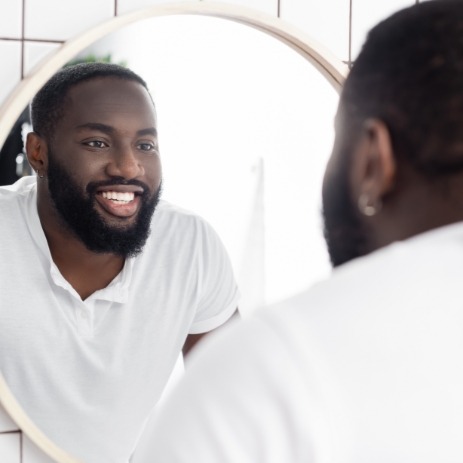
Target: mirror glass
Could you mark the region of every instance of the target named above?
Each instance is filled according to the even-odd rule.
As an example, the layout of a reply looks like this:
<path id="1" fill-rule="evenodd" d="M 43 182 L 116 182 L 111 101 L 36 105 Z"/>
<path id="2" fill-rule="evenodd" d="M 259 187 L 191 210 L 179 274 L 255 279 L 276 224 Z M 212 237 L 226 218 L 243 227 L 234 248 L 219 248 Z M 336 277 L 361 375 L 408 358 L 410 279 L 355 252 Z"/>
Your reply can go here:
<path id="1" fill-rule="evenodd" d="M 109 57 L 111 62 L 123 63 L 138 73 L 147 81 L 157 108 L 160 145 L 164 176 L 163 198 L 202 215 L 218 232 L 228 250 L 242 294 L 241 311 L 244 317 L 260 306 L 289 296 L 328 274 L 330 268 L 322 234 L 320 209 L 322 177 L 334 137 L 333 120 L 339 95 L 323 76 L 305 59 L 291 48 L 265 33 L 225 19 L 187 15 L 150 18 L 123 28 L 105 37 L 81 52 L 76 58 L 80 60 Z"/>

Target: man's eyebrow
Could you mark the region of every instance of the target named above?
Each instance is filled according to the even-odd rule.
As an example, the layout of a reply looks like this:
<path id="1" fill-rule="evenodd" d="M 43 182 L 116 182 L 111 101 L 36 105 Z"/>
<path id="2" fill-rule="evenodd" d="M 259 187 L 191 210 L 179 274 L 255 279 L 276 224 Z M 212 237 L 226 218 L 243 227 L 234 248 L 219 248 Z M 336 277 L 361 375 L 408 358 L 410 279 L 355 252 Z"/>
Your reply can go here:
<path id="1" fill-rule="evenodd" d="M 80 130 L 90 129 L 91 130 L 96 130 L 104 133 L 111 134 L 115 131 L 113 127 L 100 123 L 94 123 L 91 122 L 83 124 L 77 126 L 76 128 Z"/>
<path id="2" fill-rule="evenodd" d="M 155 137 L 157 137 L 157 131 L 155 127 L 149 127 L 151 128 L 147 128 L 137 131 L 137 135 L 140 136 L 147 135 L 151 135 Z"/>
<path id="3" fill-rule="evenodd" d="M 89 122 L 84 124 L 78 125 L 76 128 L 79 130 L 85 130 L 87 129 L 92 130 L 96 130 L 110 135 L 114 133 L 115 129 L 111 126 L 105 125 L 107 124 Z M 155 127 L 150 127 L 137 131 L 137 136 L 151 135 L 157 138 L 157 131 Z"/>

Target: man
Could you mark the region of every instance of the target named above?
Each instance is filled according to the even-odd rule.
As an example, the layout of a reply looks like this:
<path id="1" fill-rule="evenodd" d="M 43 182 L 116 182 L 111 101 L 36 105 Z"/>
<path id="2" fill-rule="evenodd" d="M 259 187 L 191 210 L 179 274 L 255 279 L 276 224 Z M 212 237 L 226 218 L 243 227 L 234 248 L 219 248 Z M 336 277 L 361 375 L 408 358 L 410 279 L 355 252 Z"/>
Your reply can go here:
<path id="1" fill-rule="evenodd" d="M 193 356 L 186 375 L 165 404 L 153 431 L 149 462 L 256 462 L 358 462 L 462 462 L 463 408 L 463 315 L 461 263 L 463 259 L 463 34 L 463 1 L 441 0 L 421 3 L 395 14 L 372 30 L 344 85 L 336 121 L 336 139 L 324 182 L 323 199 L 327 241 L 335 269 L 331 278 L 281 304 L 264 311 L 203 344 Z"/>
<path id="2" fill-rule="evenodd" d="M 34 131 L 27 138 L 27 155 L 38 176 L 21 179 L 12 186 L 0 189 L 0 201 L 2 210 L 0 279 L 0 370 L 18 400 L 30 417 L 56 444 L 86 463 L 127 463 L 147 418 L 160 395 L 182 348 L 185 354 L 203 334 L 225 323 L 236 310 L 238 294 L 229 260 L 217 235 L 201 218 L 159 200 L 161 188 L 161 171 L 154 105 L 144 81 L 130 70 L 116 65 L 93 63 L 65 68 L 50 79 L 32 101 L 31 112 Z"/>

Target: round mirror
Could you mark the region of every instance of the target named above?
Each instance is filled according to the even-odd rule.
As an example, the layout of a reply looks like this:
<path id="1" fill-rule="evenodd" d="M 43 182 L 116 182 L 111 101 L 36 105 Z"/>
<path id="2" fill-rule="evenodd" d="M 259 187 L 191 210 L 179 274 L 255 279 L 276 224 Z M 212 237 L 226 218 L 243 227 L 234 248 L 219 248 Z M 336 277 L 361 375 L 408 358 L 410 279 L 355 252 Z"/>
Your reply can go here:
<path id="1" fill-rule="evenodd" d="M 116 19 L 67 44 L 23 83 L 1 110 L 0 141 L 4 141 L 12 124 L 33 95 L 54 71 L 70 60 L 109 57 L 112 62 L 124 63 L 147 80 L 157 108 L 161 155 L 164 168 L 164 198 L 202 215 L 215 227 L 229 252 L 243 297 L 240 309 L 245 316 L 261 305 L 273 302 L 303 289 L 330 271 L 322 235 L 320 215 L 320 194 L 322 177 L 333 139 L 333 120 L 344 69 L 309 41 L 275 18 L 258 17 L 238 9 L 228 8 L 198 11 L 203 7 L 199 4 L 174 12 L 191 13 L 183 16 L 168 16 L 169 8 L 152 9 Z M 39 416 L 30 417 L 41 428 Z M 52 440 L 53 429 L 43 429 Z"/>

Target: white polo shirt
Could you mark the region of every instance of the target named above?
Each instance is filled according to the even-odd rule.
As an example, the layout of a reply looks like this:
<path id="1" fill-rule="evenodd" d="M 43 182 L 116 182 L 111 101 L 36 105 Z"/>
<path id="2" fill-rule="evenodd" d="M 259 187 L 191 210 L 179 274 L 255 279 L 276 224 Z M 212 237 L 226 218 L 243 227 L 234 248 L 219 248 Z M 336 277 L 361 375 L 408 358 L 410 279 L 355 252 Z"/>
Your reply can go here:
<path id="1" fill-rule="evenodd" d="M 148 414 L 160 396 L 188 334 L 207 332 L 224 323 L 238 306 L 238 292 L 229 259 L 217 235 L 206 222 L 197 216 L 161 201 L 153 217 L 151 234 L 142 254 L 127 260 L 121 273 L 105 288 L 96 292 L 83 301 L 54 264 L 37 214 L 35 177 L 26 177 L 12 186 L 0 188 L 1 223 L 0 228 L 0 369 L 12 391 L 31 418 L 56 444 L 87 463 L 108 463 L 127 462 Z"/>
<path id="2" fill-rule="evenodd" d="M 455 463 L 463 461 L 463 276 L 463 222 L 429 232 L 390 246 L 340 267 L 330 279 L 209 338 L 192 354 L 186 374 L 163 403 L 147 438 L 145 452 L 137 456 L 133 463 L 218 463 Z"/>

